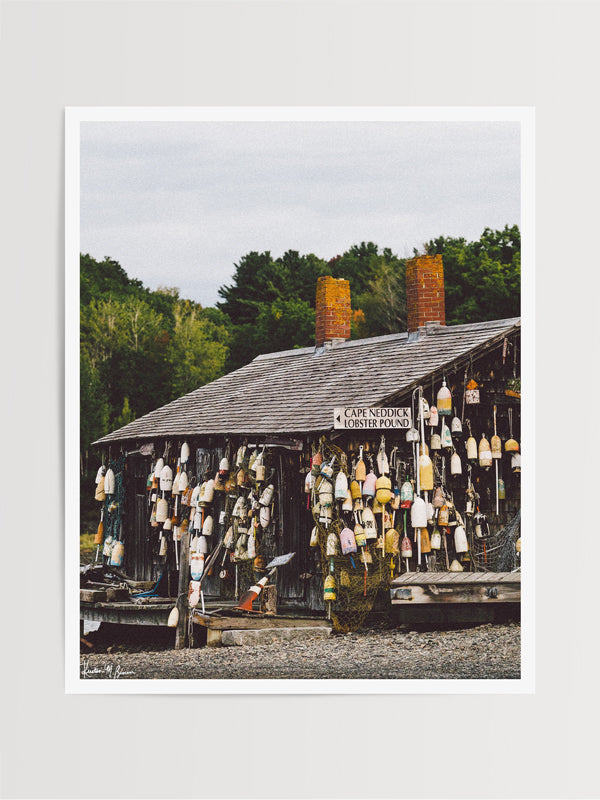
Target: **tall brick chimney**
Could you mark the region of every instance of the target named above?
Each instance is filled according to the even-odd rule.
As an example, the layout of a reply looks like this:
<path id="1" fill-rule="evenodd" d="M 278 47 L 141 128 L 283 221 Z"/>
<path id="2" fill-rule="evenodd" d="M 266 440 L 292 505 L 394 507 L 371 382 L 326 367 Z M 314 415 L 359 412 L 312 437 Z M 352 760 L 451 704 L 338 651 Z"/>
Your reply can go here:
<path id="1" fill-rule="evenodd" d="M 317 279 L 316 298 L 316 346 L 320 348 L 326 341 L 339 340 L 346 340 L 350 338 L 351 303 L 349 281 L 344 279 L 337 279 L 330 276 L 322 276 Z"/>
<path id="2" fill-rule="evenodd" d="M 419 255 L 406 263 L 406 299 L 409 334 L 417 332 L 420 327 L 432 322 L 445 326 L 445 300 L 442 255 Z"/>

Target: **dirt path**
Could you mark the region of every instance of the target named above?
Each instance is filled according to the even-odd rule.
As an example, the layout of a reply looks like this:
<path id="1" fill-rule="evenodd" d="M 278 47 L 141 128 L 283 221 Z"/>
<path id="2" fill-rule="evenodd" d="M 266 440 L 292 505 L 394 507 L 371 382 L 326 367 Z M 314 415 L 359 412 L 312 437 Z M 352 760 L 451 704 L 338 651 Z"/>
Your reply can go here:
<path id="1" fill-rule="evenodd" d="M 182 679 L 322 678 L 449 679 L 491 679 L 520 677 L 520 624 L 512 622 L 505 624 L 489 624 L 476 627 L 422 632 L 397 628 L 377 630 L 373 629 L 345 635 L 332 635 L 325 639 L 252 646 L 190 649 L 181 651 L 169 650 L 164 642 L 149 650 L 147 644 L 141 652 L 123 652 L 129 647 L 117 644 L 111 652 L 81 654 L 81 675 L 87 679 L 118 677 L 122 679 Z"/>

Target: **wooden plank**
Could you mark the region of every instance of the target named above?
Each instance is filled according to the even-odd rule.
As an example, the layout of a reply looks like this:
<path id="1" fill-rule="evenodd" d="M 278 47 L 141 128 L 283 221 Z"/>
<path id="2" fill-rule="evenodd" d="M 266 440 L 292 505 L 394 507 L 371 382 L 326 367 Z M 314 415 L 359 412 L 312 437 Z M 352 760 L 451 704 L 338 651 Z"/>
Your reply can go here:
<path id="1" fill-rule="evenodd" d="M 398 598 L 392 598 L 392 605 L 421 604 L 474 603 L 520 603 L 520 589 L 514 587 L 502 586 L 497 586 L 497 596 L 488 596 L 487 591 L 488 587 L 478 585 L 468 586 L 456 586 L 436 587 L 437 593 L 433 593 L 425 587 L 417 586 L 411 587 L 411 597 L 402 596 Z"/>
<path id="2" fill-rule="evenodd" d="M 179 617 L 178 624 L 176 628 L 175 645 L 175 649 L 183 649 L 186 644 L 188 620 L 188 602 L 189 560 L 190 532 L 188 528 L 181 536 L 180 544 L 178 593 L 177 606 L 179 610 Z"/>
<path id="3" fill-rule="evenodd" d="M 166 626 L 170 611 L 170 607 L 142 607 L 132 606 L 126 609 L 114 607 L 118 604 L 96 604 L 82 605 L 80 609 L 80 619 L 120 624 Z"/>
<path id="4" fill-rule="evenodd" d="M 101 601 L 106 601 L 107 595 L 105 590 L 93 589 L 80 589 L 80 602 L 91 602 L 93 603 Z"/>
<path id="5" fill-rule="evenodd" d="M 192 613 L 193 622 L 215 631 L 232 630 L 243 630 L 300 627 L 321 627 L 331 624 L 321 618 L 270 617 L 239 617 L 235 616 L 225 617 L 212 617 L 194 609 Z"/>

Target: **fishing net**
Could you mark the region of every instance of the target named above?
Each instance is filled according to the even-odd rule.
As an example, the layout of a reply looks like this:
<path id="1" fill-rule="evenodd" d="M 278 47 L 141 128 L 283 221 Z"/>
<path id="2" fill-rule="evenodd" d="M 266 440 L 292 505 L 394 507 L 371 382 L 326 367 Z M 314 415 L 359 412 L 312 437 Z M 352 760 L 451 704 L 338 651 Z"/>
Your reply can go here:
<path id="1" fill-rule="evenodd" d="M 519 510 L 506 526 L 495 534 L 473 539 L 471 553 L 474 566 L 476 571 L 509 572 L 514 570 L 519 564 L 519 554 L 516 547 L 516 543 L 520 535 L 521 514 Z"/>
<path id="2" fill-rule="evenodd" d="M 366 565 L 363 561 L 364 554 L 359 547 L 357 552 L 350 555 L 327 555 L 327 539 L 332 532 L 339 542 L 339 535 L 346 522 L 339 515 L 336 503 L 331 508 L 333 519 L 326 524 L 319 519 L 319 514 L 313 510 L 313 518 L 317 533 L 322 567 L 323 581 L 330 575 L 334 576 L 336 588 L 336 600 L 325 603 L 330 605 L 328 612 L 336 632 L 348 632 L 357 630 L 363 625 L 368 614 L 373 608 L 377 594 L 381 589 L 388 588 L 391 574 L 392 562 L 397 566 L 398 557 L 386 553 L 377 545 L 381 538 L 369 541 L 364 549 L 369 554 L 372 561 Z M 320 445 L 325 462 L 335 455 L 345 471 L 347 460 L 344 451 L 322 437 Z"/>

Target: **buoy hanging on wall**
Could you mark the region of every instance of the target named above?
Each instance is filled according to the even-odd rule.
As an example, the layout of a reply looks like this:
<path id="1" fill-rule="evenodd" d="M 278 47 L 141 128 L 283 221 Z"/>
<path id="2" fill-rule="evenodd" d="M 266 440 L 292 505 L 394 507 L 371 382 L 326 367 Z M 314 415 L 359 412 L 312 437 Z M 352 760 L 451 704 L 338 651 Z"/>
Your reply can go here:
<path id="1" fill-rule="evenodd" d="M 452 413 L 452 398 L 450 390 L 447 387 L 445 377 L 442 382 L 442 385 L 438 392 L 436 405 L 439 416 L 450 416 Z"/>

